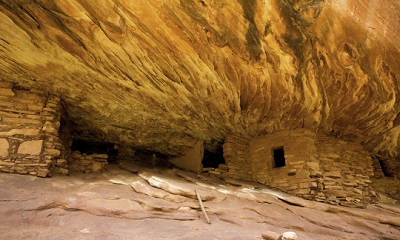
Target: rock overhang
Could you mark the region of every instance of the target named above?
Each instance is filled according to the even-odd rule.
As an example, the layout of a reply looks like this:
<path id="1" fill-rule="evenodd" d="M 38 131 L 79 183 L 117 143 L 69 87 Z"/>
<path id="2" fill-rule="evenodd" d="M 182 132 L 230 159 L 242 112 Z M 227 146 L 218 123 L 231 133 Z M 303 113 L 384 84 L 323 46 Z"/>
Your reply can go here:
<path id="1" fill-rule="evenodd" d="M 379 17 L 384 10 L 391 16 L 398 16 L 398 3 L 394 0 L 374 4 L 360 0 L 335 2 L 331 1 L 298 1 L 292 2 L 282 1 L 178 1 L 142 2 L 105 1 L 100 4 L 87 1 L 48 2 L 2 1 L 0 14 L 3 20 L 0 25 L 1 79 L 29 88 L 39 88 L 61 96 L 68 116 L 74 124 L 76 135 L 82 138 L 129 145 L 172 155 L 180 154 L 200 140 L 205 141 L 207 146 L 220 142 L 230 133 L 250 137 L 301 127 L 363 142 L 366 148 L 385 157 L 396 157 L 399 127 L 396 120 L 399 111 L 397 81 L 400 71 L 397 61 L 399 50 L 398 23 L 387 17 Z"/>

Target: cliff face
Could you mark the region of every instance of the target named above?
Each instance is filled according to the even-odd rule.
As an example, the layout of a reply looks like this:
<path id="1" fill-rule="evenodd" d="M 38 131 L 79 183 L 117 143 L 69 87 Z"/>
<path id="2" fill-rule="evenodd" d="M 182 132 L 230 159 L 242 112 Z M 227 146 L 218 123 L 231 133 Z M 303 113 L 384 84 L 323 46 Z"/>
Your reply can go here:
<path id="1" fill-rule="evenodd" d="M 400 3 L 395 0 L 384 1 L 354 0 L 331 1 L 261 0 L 170 0 L 138 1 L 116 0 L 88 1 L 84 0 L 48 1 L 2 0 L 0 4 L 0 79 L 29 88 L 39 88 L 61 96 L 68 115 L 72 120 L 77 135 L 149 149 L 167 154 L 178 154 L 198 140 L 205 140 L 207 145 L 225 138 L 229 133 L 250 137 L 290 129 L 305 128 L 359 141 L 370 151 L 387 158 L 395 158 L 400 149 L 398 145 L 400 130 L 399 104 L 400 54 Z"/>

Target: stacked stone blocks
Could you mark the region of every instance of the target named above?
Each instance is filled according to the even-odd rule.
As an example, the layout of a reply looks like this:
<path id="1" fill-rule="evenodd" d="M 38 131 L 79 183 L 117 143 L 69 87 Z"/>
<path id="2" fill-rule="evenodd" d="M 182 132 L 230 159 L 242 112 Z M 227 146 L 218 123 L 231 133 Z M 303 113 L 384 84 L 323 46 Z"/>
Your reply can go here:
<path id="1" fill-rule="evenodd" d="M 345 141 L 322 135 L 318 135 L 316 145 L 319 150 L 319 158 L 320 164 L 323 170 L 323 183 L 324 187 L 322 192 L 325 196 L 325 199 L 318 199 L 334 204 L 338 204 L 348 206 L 361 206 L 367 203 L 374 202 L 377 200 L 377 196 L 371 186 L 371 180 L 370 178 L 374 176 L 373 163 L 372 159 L 369 153 L 363 149 L 361 145 L 357 143 Z"/>
<path id="2" fill-rule="evenodd" d="M 249 139 L 236 136 L 228 136 L 225 140 L 223 147 L 224 158 L 227 163 L 223 165 L 223 169 L 219 169 L 218 172 L 222 173 L 224 177 L 225 176 L 237 179 L 252 180 L 252 171 L 250 162 L 248 157 L 250 153 L 249 143 Z"/>
<path id="3" fill-rule="evenodd" d="M 60 121 L 59 117 L 60 109 L 60 99 L 57 97 L 38 90 L 28 90 L 15 87 L 10 83 L 0 82 L 0 172 L 27 174 L 43 177 L 50 175 L 60 154 L 60 142 L 58 136 L 58 132 Z"/>
<path id="4" fill-rule="evenodd" d="M 355 207 L 362 207 L 367 203 L 376 201 L 377 196 L 370 186 L 371 182 L 370 177 L 374 175 L 371 156 L 363 148 L 359 143 L 353 143 L 341 140 L 321 134 L 314 133 L 304 129 L 295 129 L 297 130 L 284 131 L 251 139 L 236 137 L 228 137 L 223 147 L 225 159 L 228 171 L 222 175 L 238 179 L 247 179 L 256 181 L 291 194 L 318 201 Z M 275 167 L 275 161 L 273 153 L 275 148 L 283 148 L 285 160 L 285 166 Z M 239 152 L 245 153 L 234 155 L 239 151 L 235 150 L 240 148 Z M 245 170 L 250 166 L 250 170 Z"/>
<path id="5" fill-rule="evenodd" d="M 69 169 L 73 171 L 77 171 L 83 173 L 101 172 L 102 170 L 108 163 L 107 158 L 108 160 L 108 155 L 106 154 L 85 154 L 78 151 L 73 151 L 69 157 Z"/>

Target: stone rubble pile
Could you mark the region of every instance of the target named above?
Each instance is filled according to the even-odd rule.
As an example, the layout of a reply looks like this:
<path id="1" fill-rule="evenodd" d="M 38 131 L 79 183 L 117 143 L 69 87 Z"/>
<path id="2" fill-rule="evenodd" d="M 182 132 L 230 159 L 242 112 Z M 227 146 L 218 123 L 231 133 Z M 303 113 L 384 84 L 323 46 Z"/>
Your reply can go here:
<path id="1" fill-rule="evenodd" d="M 226 164 L 220 164 L 219 163 L 218 168 L 207 167 L 203 168 L 203 172 L 209 173 L 211 174 L 218 175 L 225 174 L 225 176 L 228 172 L 228 168 Z"/>
<path id="2" fill-rule="evenodd" d="M 268 231 L 264 231 L 266 232 L 262 233 L 262 238 L 266 240 L 297 240 L 297 234 L 294 232 L 285 232 L 281 235 L 275 232 Z"/>
<path id="3" fill-rule="evenodd" d="M 106 165 L 108 164 L 107 160 L 109 155 L 105 154 L 88 154 L 90 155 L 83 154 L 78 151 L 73 151 L 71 155 L 69 157 L 69 168 L 72 172 L 73 170 L 78 171 L 84 173 L 101 172 Z"/>

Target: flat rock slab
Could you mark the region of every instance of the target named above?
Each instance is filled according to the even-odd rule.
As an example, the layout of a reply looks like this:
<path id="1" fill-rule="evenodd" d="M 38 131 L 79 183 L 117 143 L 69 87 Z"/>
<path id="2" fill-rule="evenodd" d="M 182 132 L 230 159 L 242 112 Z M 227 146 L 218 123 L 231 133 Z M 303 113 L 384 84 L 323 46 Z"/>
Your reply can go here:
<path id="1" fill-rule="evenodd" d="M 18 149 L 18 154 L 25 154 L 34 155 L 38 155 L 41 153 L 43 142 L 43 140 L 31 140 L 33 141 L 28 141 L 21 143 Z"/>
<path id="2" fill-rule="evenodd" d="M 398 224 L 400 220 L 399 205 L 383 205 L 371 206 L 366 209 L 353 209 L 302 200 L 271 190 L 254 188 L 249 185 L 244 187 L 240 184 L 222 183 L 217 179 L 210 177 L 204 183 L 204 177 L 189 173 L 183 177 L 176 175 L 174 171 L 140 168 L 137 174 L 110 165 L 101 173 L 83 174 L 68 176 L 56 176 L 45 179 L 22 175 L 0 174 L 0 214 L 7 217 L 0 218 L 0 229 L 3 239 L 133 239 L 172 239 L 278 239 L 284 232 L 295 232 L 299 239 L 366 239 L 398 239 L 400 232 Z M 203 203 L 212 223 L 205 223 L 197 201 L 191 195 L 198 188 L 204 198 L 211 197 Z M 262 198 L 269 199 L 263 203 Z"/>

